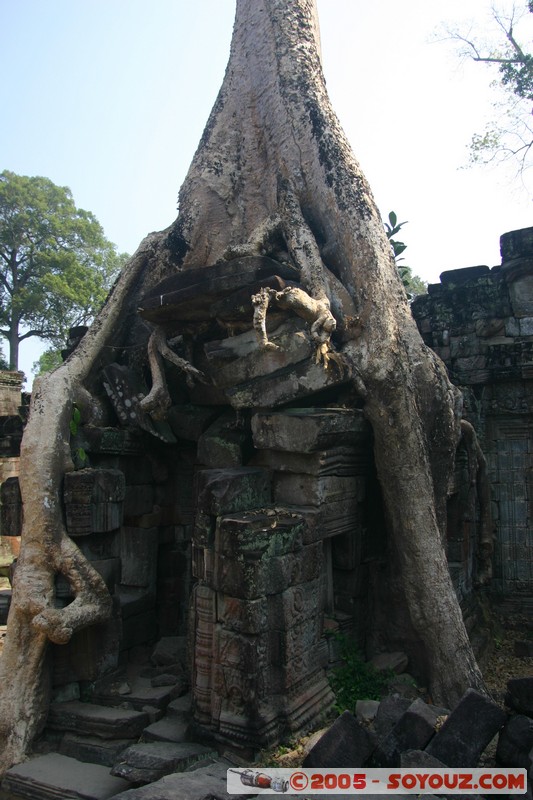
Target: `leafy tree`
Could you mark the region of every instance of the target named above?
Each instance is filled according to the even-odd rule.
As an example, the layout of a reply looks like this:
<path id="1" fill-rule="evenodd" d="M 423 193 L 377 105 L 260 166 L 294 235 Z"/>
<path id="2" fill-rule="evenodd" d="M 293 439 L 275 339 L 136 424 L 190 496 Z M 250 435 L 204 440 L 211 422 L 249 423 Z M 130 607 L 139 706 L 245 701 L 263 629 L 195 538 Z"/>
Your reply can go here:
<path id="1" fill-rule="evenodd" d="M 467 32 L 447 28 L 447 36 L 459 44 L 459 55 L 498 69 L 498 74 L 492 84 L 499 97 L 495 103 L 496 119 L 487 125 L 484 131 L 473 135 L 470 147 L 471 163 L 482 163 L 510 161 L 515 163 L 521 176 L 533 164 L 533 132 L 532 113 L 533 91 L 533 55 L 527 48 L 531 39 L 533 1 L 517 3 L 512 2 L 506 9 L 492 7 L 493 30 L 488 40 L 482 40 L 474 26 Z"/>
<path id="2" fill-rule="evenodd" d="M 21 176 L 6 170 L 0 174 L 0 334 L 9 342 L 9 364 L 11 369 L 18 369 L 19 343 L 33 335 L 46 340 L 57 349 L 64 343 L 70 327 L 90 322 L 104 302 L 110 287 L 126 258 L 116 252 L 115 246 L 106 239 L 101 225 L 91 213 L 77 208 L 68 188 L 57 186 L 48 178 Z"/>
<path id="3" fill-rule="evenodd" d="M 52 370 L 61 365 L 62 361 L 61 351 L 57 349 L 51 348 L 42 353 L 38 360 L 33 363 L 32 371 L 36 376 L 41 375 Z"/>

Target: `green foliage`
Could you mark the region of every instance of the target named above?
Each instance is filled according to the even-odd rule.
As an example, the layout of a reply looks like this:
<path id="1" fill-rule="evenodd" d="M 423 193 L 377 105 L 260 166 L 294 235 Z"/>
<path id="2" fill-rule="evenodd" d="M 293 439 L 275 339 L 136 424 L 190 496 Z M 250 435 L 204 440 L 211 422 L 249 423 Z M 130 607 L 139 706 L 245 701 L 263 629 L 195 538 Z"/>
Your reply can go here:
<path id="1" fill-rule="evenodd" d="M 47 178 L 20 176 L 6 170 L 0 174 L 0 334 L 10 342 L 10 365 L 17 369 L 19 343 L 32 335 L 47 341 L 57 349 L 66 341 L 69 328 L 90 323 L 102 305 L 127 256 L 116 252 L 116 248 L 105 238 L 103 230 L 93 214 L 76 207 L 69 188 L 57 186 Z"/>
<path id="2" fill-rule="evenodd" d="M 406 244 L 393 238 L 401 231 L 403 226 L 408 223 L 406 221 L 399 223 L 398 218 L 395 212 L 391 211 L 388 216 L 388 222 L 384 223 L 386 234 L 392 249 L 396 265 L 403 285 L 409 297 L 412 298 L 418 295 L 426 293 L 428 287 L 420 277 L 412 274 L 411 268 L 405 265 L 399 263 L 405 259 L 401 255 L 407 248 Z"/>
<path id="3" fill-rule="evenodd" d="M 474 133 L 470 145 L 470 164 L 484 164 L 506 162 L 514 163 L 523 182 L 526 170 L 533 164 L 533 131 L 531 103 L 533 99 L 533 55 L 530 50 L 533 2 L 508 0 L 505 4 L 492 8 L 493 26 L 487 37 L 485 27 L 472 28 L 467 35 L 453 29 L 447 31 L 449 38 L 459 43 L 459 55 L 498 70 L 497 77 L 491 84 L 495 92 L 494 117 L 482 133 Z"/>
<path id="4" fill-rule="evenodd" d="M 41 355 L 38 360 L 33 363 L 32 371 L 34 375 L 38 376 L 51 371 L 61 365 L 63 361 L 60 350 L 54 348 L 50 348 Z"/>
<path id="5" fill-rule="evenodd" d="M 340 655 L 342 659 L 342 665 L 330 671 L 329 682 L 336 697 L 335 708 L 341 713 L 345 710 L 354 711 L 357 700 L 362 699 L 368 699 L 379 700 L 386 691 L 388 682 L 393 673 L 381 672 L 365 661 L 352 640 L 342 634 L 336 634 L 334 638 L 338 641 Z"/>
<path id="6" fill-rule="evenodd" d="M 88 466 L 88 457 L 84 448 L 80 445 L 78 435 L 81 422 L 81 413 L 79 409 L 76 405 L 73 405 L 72 415 L 69 425 L 71 437 L 71 448 L 74 464 L 76 468 L 81 469 Z"/>

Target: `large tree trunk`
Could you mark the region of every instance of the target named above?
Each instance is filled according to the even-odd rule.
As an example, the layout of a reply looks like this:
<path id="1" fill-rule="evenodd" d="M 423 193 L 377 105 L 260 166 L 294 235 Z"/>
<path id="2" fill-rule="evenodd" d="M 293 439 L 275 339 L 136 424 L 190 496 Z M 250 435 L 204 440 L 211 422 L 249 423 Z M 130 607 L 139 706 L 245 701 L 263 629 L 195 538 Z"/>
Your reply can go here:
<path id="1" fill-rule="evenodd" d="M 449 574 L 443 545 L 446 497 L 460 428 L 459 400 L 440 363 L 419 337 L 371 193 L 331 107 L 323 81 L 315 0 L 239 0 L 229 63 L 223 85 L 181 192 L 179 217 L 167 231 L 140 249 L 84 343 L 65 365 L 44 381 L 35 392 L 22 458 L 22 490 L 25 513 L 22 552 L 0 676 L 0 739 L 5 744 L 0 760 L 2 769 L 23 757 L 43 712 L 41 679 L 45 641 L 66 641 L 74 629 L 100 619 L 107 611 L 107 599 L 100 583 L 67 541 L 59 507 L 59 484 L 69 462 L 66 445 L 72 401 L 79 387 L 89 384 L 92 370 L 111 331 L 118 336 L 125 309 L 133 308 L 140 291 L 176 270 L 200 267 L 247 252 L 277 253 L 284 249 L 297 268 L 318 322 L 317 341 L 328 344 L 333 313 L 344 343 L 342 353 L 373 429 L 376 461 L 411 622 L 424 647 L 433 699 L 451 706 L 469 685 L 482 689 L 482 679 L 471 650 Z M 65 572 L 79 594 L 72 613 L 51 611 L 54 573 Z"/>

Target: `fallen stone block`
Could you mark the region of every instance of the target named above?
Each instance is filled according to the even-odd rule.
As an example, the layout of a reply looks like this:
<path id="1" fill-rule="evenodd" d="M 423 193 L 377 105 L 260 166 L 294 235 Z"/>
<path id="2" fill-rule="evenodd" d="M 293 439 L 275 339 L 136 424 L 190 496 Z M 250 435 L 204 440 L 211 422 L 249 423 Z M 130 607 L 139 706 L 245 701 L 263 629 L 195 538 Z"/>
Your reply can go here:
<path id="1" fill-rule="evenodd" d="M 200 768 L 191 772 L 177 773 L 166 776 L 154 783 L 117 794 L 112 800 L 178 800 L 206 800 L 206 798 L 216 798 L 216 800 L 239 800 L 242 796 L 229 795 L 226 790 L 227 782 L 227 771 L 232 765 L 228 762 L 217 762 L 211 765 Z"/>
<path id="2" fill-rule="evenodd" d="M 412 749 L 401 753 L 400 758 L 400 767 L 405 768 L 417 767 L 424 768 L 434 768 L 438 769 L 445 768 L 445 765 L 438 759 L 432 756 L 424 750 Z"/>
<path id="3" fill-rule="evenodd" d="M 30 800 L 100 800 L 106 800 L 128 789 L 131 784 L 118 777 L 111 776 L 107 767 L 94 764 L 84 763 L 57 753 L 51 753 L 16 765 L 7 771 L 1 784 L 2 790 L 12 793 L 15 797 Z"/>
<path id="4" fill-rule="evenodd" d="M 507 685 L 507 693 L 505 699 L 506 704 L 519 713 L 533 718 L 533 677 L 526 677 L 524 678 L 515 678 L 510 680 Z"/>
<path id="5" fill-rule="evenodd" d="M 349 711 L 345 711 L 333 724 L 309 752 L 303 762 L 303 767 L 318 768 L 324 767 L 328 768 L 359 767 L 364 766 L 367 762 L 374 749 L 375 743 L 368 729 L 357 720 Z"/>
<path id="6" fill-rule="evenodd" d="M 435 734 L 435 727 L 438 716 L 438 710 L 427 704 L 419 698 L 410 705 L 387 736 L 380 742 L 373 756 L 373 761 L 380 767 L 389 767 L 400 766 L 400 754 L 407 750 L 423 750 Z"/>
<path id="7" fill-rule="evenodd" d="M 380 703 L 374 724 L 375 731 L 379 739 L 383 739 L 394 727 L 411 704 L 413 700 L 397 696 L 391 696 L 387 695 Z"/>
<path id="8" fill-rule="evenodd" d="M 468 689 L 441 728 L 426 748 L 427 752 L 440 760 L 449 767 L 475 767 L 482 753 L 493 738 L 503 726 L 507 718 L 506 714 L 494 702 L 484 695 L 472 689 Z"/>
<path id="9" fill-rule="evenodd" d="M 496 755 L 497 762 L 503 766 L 516 767 L 523 767 L 529 770 L 531 754 L 533 750 L 533 719 L 524 715 L 512 716 L 500 733 Z"/>
<path id="10" fill-rule="evenodd" d="M 90 703 L 74 702 L 54 703 L 50 707 L 47 723 L 48 727 L 55 730 L 68 730 L 87 735 L 93 735 L 111 739 L 134 739 L 138 737 L 149 722 L 149 718 L 146 713 L 120 708 L 111 708 Z"/>
<path id="11" fill-rule="evenodd" d="M 122 753 L 119 760 L 114 764 L 111 774 L 136 784 L 145 784 L 154 782 L 171 773 L 183 772 L 198 762 L 210 758 L 214 760 L 218 757 L 217 751 L 197 743 L 185 743 L 153 742 L 134 744 Z"/>
<path id="12" fill-rule="evenodd" d="M 380 702 L 373 700 L 357 700 L 355 711 L 356 718 L 361 721 L 369 722 L 374 720 L 377 714 L 379 708 Z"/>

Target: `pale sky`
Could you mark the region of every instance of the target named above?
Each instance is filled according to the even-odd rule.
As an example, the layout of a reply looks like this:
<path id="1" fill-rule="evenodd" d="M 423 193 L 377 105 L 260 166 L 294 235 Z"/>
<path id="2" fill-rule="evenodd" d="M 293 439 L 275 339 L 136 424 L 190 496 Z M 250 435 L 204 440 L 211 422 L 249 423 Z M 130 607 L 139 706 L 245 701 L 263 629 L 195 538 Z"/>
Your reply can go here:
<path id="1" fill-rule="evenodd" d="M 42 175 L 71 188 L 76 204 L 93 212 L 119 250 L 133 252 L 147 232 L 164 228 L 175 218 L 178 193 L 225 72 L 235 8 L 232 0 L 0 0 L 0 91 L 3 114 L 0 129 L 0 168 L 26 175 Z M 451 44 L 432 41 L 441 23 L 448 21 L 487 29 L 491 0 L 318 0 L 325 76 L 333 104 L 385 218 L 391 209 L 409 223 L 401 233 L 406 245 L 405 260 L 421 278 L 435 283 L 443 270 L 482 264 L 500 264 L 499 236 L 507 231 L 532 225 L 532 182 L 527 191 L 505 171 L 481 167 L 466 169 L 471 134 L 481 131 L 491 110 L 490 71 L 486 66 L 459 61 Z M 32 364 L 41 350 L 33 339 L 22 345 L 21 367 L 29 378 Z"/>

